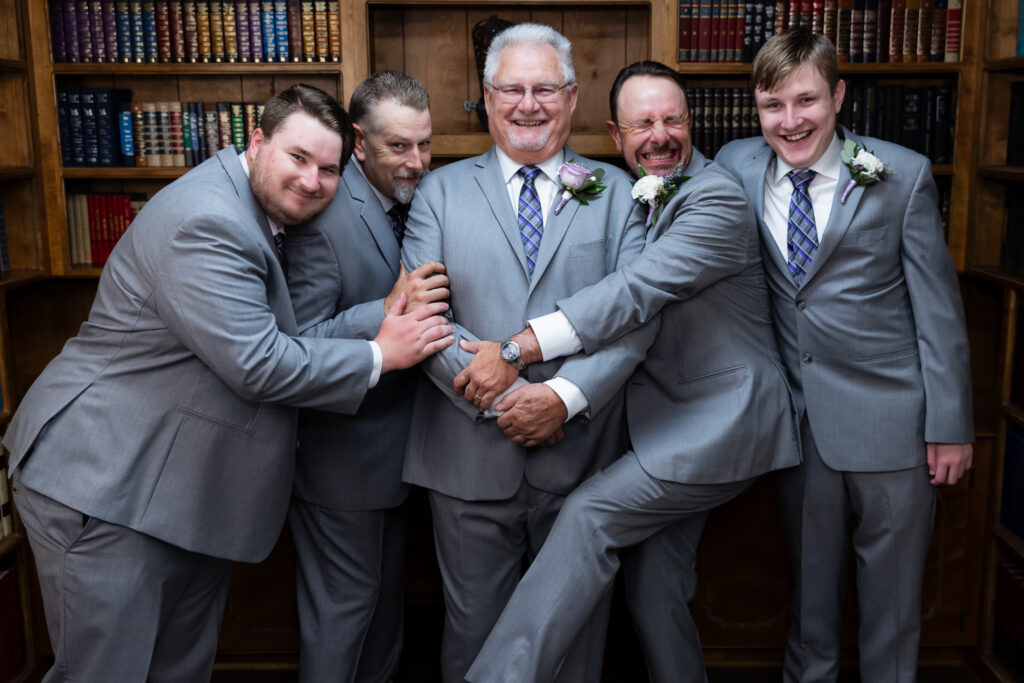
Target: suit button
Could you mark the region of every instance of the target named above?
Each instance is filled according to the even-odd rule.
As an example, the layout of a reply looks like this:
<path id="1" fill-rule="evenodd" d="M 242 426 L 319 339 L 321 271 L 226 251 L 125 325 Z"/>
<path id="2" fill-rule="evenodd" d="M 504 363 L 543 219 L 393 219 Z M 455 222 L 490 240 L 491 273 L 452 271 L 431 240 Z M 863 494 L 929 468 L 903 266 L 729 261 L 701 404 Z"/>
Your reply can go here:
<path id="1" fill-rule="evenodd" d="M 801 299 L 796 302 L 796 306 L 797 310 L 802 311 L 806 308 L 806 301 Z"/>
<path id="2" fill-rule="evenodd" d="M 812 358 L 811 354 L 805 353 L 801 355 L 801 362 L 804 363 L 810 363 L 812 362 Z"/>

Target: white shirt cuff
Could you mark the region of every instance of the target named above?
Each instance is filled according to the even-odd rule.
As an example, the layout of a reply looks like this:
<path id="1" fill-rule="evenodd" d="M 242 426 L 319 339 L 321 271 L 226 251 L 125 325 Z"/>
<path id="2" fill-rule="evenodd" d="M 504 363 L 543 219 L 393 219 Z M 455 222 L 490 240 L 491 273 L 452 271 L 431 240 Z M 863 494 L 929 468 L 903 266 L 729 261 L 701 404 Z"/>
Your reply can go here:
<path id="1" fill-rule="evenodd" d="M 556 312 L 527 321 L 536 336 L 542 353 L 543 360 L 547 361 L 555 358 L 572 355 L 582 350 L 583 346 L 581 341 L 575 330 L 564 314 L 560 310 Z"/>
<path id="2" fill-rule="evenodd" d="M 485 418 L 495 418 L 501 415 L 504 412 L 495 410 L 495 406 L 507 395 L 520 387 L 530 383 L 522 377 L 517 377 L 515 381 L 504 391 L 499 394 L 494 400 L 488 410 L 482 412 L 482 416 Z"/>
<path id="3" fill-rule="evenodd" d="M 374 341 L 369 341 L 373 356 L 373 366 L 368 385 L 368 389 L 375 387 L 379 380 L 382 367 L 382 352 L 378 344 Z"/>
<path id="4" fill-rule="evenodd" d="M 580 413 L 589 408 L 589 403 L 582 390 L 570 380 L 560 377 L 555 377 L 545 382 L 561 399 L 565 405 L 567 410 L 567 416 L 564 422 L 567 422 Z"/>

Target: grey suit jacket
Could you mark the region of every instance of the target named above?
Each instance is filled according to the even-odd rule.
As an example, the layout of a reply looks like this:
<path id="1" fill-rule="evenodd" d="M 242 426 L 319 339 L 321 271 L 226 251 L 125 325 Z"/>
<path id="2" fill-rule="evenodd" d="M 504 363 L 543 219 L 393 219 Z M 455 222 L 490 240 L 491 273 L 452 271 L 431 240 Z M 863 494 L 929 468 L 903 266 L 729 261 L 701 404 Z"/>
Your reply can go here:
<path id="1" fill-rule="evenodd" d="M 962 443 L 973 442 L 968 345 L 957 277 L 943 234 L 937 207 L 937 194 L 928 159 L 912 151 L 878 139 L 857 137 L 843 129 L 840 134 L 867 148 L 895 171 L 888 179 L 870 186 L 857 186 L 843 205 L 839 200 L 849 177 L 843 168 L 828 223 L 814 262 L 798 290 L 762 218 L 765 174 L 775 154 L 761 137 L 729 143 L 717 159 L 741 181 L 753 204 L 759 222 L 780 347 L 801 409 L 806 411 L 821 458 L 832 468 L 849 471 L 890 471 L 919 466 L 926 462 L 925 442 Z"/>
<path id="2" fill-rule="evenodd" d="M 385 316 L 383 301 L 400 273 L 400 247 L 380 202 L 362 173 L 350 162 L 343 174 L 336 196 L 326 210 L 307 224 L 288 229 L 289 282 L 296 319 L 303 335 L 374 339 Z M 294 496 L 317 505 L 340 510 L 370 510 L 396 507 L 406 498 L 407 486 L 400 481 L 418 374 L 416 369 L 384 373 L 376 386 L 367 393 L 357 413 L 351 416 L 307 408 L 299 412 L 299 446 L 297 451 Z"/>
<path id="3" fill-rule="evenodd" d="M 413 268 L 429 260 L 444 261 L 451 284 L 451 312 L 457 327 L 456 338 L 500 340 L 521 330 L 529 318 L 552 311 L 555 301 L 601 279 L 642 251 L 642 222 L 630 199 L 628 175 L 613 167 L 605 166 L 607 189 L 587 206 L 570 200 L 559 215 L 549 214 L 532 279 L 528 273 L 516 216 L 493 149 L 484 155 L 445 166 L 424 177 L 413 203 L 403 251 L 406 267 Z M 421 365 L 432 381 L 423 381 L 418 391 L 404 472 L 405 480 L 465 500 L 495 500 L 513 497 L 525 477 L 535 488 L 566 495 L 581 481 L 625 450 L 622 424 L 623 384 L 641 361 L 655 331 L 652 326 L 591 354 L 530 365 L 525 372 L 529 382 L 544 382 L 557 374 L 577 384 L 589 401 L 591 417 L 577 416 L 565 425 L 565 440 L 551 448 L 524 449 L 506 438 L 493 420 L 479 420 L 477 410 L 451 389 L 454 377 L 473 357 L 454 344 Z M 595 169 L 598 162 L 575 157 L 581 163 Z M 565 159 L 576 156 L 566 147 Z"/>
<path id="4" fill-rule="evenodd" d="M 646 235 L 647 245 L 642 256 L 599 282 L 558 303 L 589 353 L 641 325 L 661 311 L 661 329 L 645 360 L 627 385 L 627 410 L 630 440 L 642 467 L 655 478 L 677 482 L 702 484 L 741 481 L 772 470 L 799 464 L 800 458 L 794 409 L 772 331 L 769 297 L 764 277 L 755 222 L 741 187 L 721 168 L 694 150 L 685 181 Z"/>
<path id="5" fill-rule="evenodd" d="M 257 561 L 268 555 L 282 526 L 291 492 L 297 405 L 354 413 L 365 393 L 372 366 L 372 352 L 362 340 L 293 339 L 297 329 L 285 280 L 271 241 L 269 225 L 233 149 L 228 147 L 156 194 L 137 217 L 112 254 L 102 274 L 89 318 L 29 389 L 3 440 L 24 485 L 86 514 L 145 533 L 188 550 L 236 560 Z"/>

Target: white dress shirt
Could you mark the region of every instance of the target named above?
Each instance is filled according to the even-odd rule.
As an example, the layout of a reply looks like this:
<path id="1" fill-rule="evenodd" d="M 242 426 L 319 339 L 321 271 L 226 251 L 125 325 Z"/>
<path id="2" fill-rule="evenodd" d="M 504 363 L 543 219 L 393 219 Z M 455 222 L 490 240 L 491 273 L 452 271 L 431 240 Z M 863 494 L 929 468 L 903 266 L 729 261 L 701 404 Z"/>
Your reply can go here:
<path id="1" fill-rule="evenodd" d="M 763 219 L 784 260 L 788 260 L 788 220 L 789 206 L 793 190 L 792 182 L 786 175 L 795 169 L 776 155 L 775 161 L 770 162 L 765 174 Z M 814 219 L 818 240 L 820 244 L 827 226 L 842 166 L 840 153 L 842 148 L 838 136 L 834 135 L 830 145 L 816 162 L 808 167 L 817 173 L 808 186 L 808 193 L 814 214 Z"/>
<path id="2" fill-rule="evenodd" d="M 563 151 L 559 150 L 553 157 L 539 164 L 534 164 L 542 171 L 535 177 L 534 185 L 541 207 L 544 224 L 546 225 L 554 203 L 560 194 L 561 184 L 558 178 L 558 171 L 564 160 Z M 589 408 L 589 403 L 584 393 L 573 382 L 561 377 L 555 377 L 545 382 L 559 397 L 565 405 L 567 410 L 566 421 Z M 514 214 L 518 215 L 519 197 L 524 181 L 517 171 L 524 165 L 514 161 L 500 149 L 495 147 L 502 177 L 505 181 Z M 496 405 L 504 395 L 528 383 L 521 377 L 495 400 Z M 498 415 L 492 408 L 484 414 L 490 416 Z M 543 237 L 540 249 L 544 248 Z"/>
<path id="3" fill-rule="evenodd" d="M 367 388 L 373 388 L 378 383 L 382 367 L 382 352 L 379 346 L 376 342 L 371 340 L 369 342 L 373 356 L 373 365 Z M 250 172 L 244 151 L 238 155 L 240 163 L 247 178 L 250 177 Z M 268 215 L 267 218 L 273 235 L 286 232 L 283 227 L 276 224 Z"/>

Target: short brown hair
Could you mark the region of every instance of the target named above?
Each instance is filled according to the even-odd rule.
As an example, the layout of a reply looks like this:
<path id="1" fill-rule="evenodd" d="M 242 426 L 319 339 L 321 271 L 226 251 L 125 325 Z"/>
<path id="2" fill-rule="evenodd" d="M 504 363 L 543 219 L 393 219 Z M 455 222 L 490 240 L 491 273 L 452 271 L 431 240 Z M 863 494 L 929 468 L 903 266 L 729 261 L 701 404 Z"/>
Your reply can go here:
<path id="1" fill-rule="evenodd" d="M 610 91 L 609 102 L 611 119 L 618 127 L 618 96 L 625 82 L 632 77 L 645 76 L 665 78 L 675 83 L 684 94 L 684 102 L 688 102 L 686 95 L 685 80 L 681 74 L 662 63 L 652 60 L 636 61 L 619 71 Z"/>
<path id="2" fill-rule="evenodd" d="M 271 97 L 266 103 L 259 125 L 265 137 L 269 139 L 291 114 L 298 112 L 303 112 L 314 118 L 327 128 L 340 136 L 343 143 L 340 165 L 343 168 L 351 156 L 354 146 L 355 136 L 350 118 L 340 103 L 321 89 L 305 84 L 297 84 Z"/>
<path id="3" fill-rule="evenodd" d="M 799 28 L 788 30 L 775 35 L 766 41 L 754 60 L 752 67 L 751 80 L 753 88 L 765 92 L 771 92 L 777 89 L 793 70 L 804 64 L 810 64 L 825 78 L 833 95 L 839 80 L 839 74 L 835 46 L 826 38 L 805 28 Z"/>

